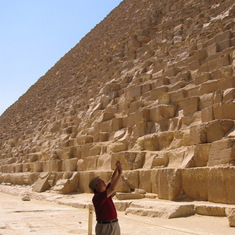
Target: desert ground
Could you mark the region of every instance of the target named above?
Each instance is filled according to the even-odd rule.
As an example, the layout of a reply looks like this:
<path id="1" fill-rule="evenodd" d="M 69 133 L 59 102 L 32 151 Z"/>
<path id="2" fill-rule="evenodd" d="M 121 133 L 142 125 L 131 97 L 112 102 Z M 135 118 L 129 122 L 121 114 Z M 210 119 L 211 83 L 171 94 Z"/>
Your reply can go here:
<path id="1" fill-rule="evenodd" d="M 89 210 L 87 205 L 91 202 L 92 194 L 82 194 L 62 195 L 51 192 L 39 193 L 34 193 L 27 187 L 12 186 L 0 185 L 0 206 L 1 210 L 0 229 L 0 235 L 47 235 L 88 234 L 88 226 Z M 189 217 L 169 219 L 147 217 L 130 214 L 125 214 L 125 212 L 118 212 L 119 222 L 121 227 L 122 235 L 144 234 L 153 235 L 160 234 L 175 235 L 185 235 L 189 234 L 206 235 L 214 234 L 221 235 L 230 235 L 235 234 L 235 228 L 229 227 L 228 220 L 226 217 L 218 217 L 195 215 Z M 92 221 L 92 234 L 94 234 L 95 222 L 95 216 L 93 212 Z"/>

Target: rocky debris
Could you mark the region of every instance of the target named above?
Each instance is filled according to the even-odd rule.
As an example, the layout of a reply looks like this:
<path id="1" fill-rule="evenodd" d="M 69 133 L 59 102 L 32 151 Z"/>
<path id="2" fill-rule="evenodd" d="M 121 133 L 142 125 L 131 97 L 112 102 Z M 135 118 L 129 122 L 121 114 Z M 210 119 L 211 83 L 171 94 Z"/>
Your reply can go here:
<path id="1" fill-rule="evenodd" d="M 57 191 L 62 194 L 67 194 L 77 192 L 78 188 L 78 173 L 71 173 L 71 175 L 68 179 L 66 176 L 66 173 L 63 178 L 63 179 L 58 180 L 55 185 L 52 189 L 55 191 Z"/>
<path id="2" fill-rule="evenodd" d="M 157 217 L 160 218 L 169 218 L 167 219 L 173 218 L 190 216 L 195 214 L 194 208 L 194 204 L 184 204 L 170 203 L 170 204 L 162 202 L 156 202 L 152 201 L 146 202 L 141 201 L 143 202 L 132 202 L 129 208 L 126 209 L 126 214 L 131 213 L 143 216 Z"/>
<path id="3" fill-rule="evenodd" d="M 43 192 L 50 188 L 49 182 L 48 181 L 50 174 L 49 172 L 45 173 L 41 173 L 37 181 L 33 184 L 32 189 L 33 191 L 38 192 Z"/>
<path id="4" fill-rule="evenodd" d="M 231 227 L 235 227 L 235 212 L 234 208 L 232 209 L 230 209 L 227 211 L 228 215 L 227 215 L 229 222 L 229 226 Z"/>

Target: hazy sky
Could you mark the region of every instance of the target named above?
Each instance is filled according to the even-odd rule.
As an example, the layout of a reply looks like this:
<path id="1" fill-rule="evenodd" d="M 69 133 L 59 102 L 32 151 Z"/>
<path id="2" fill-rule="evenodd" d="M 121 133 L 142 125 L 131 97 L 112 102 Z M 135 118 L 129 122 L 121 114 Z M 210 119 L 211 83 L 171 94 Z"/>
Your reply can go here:
<path id="1" fill-rule="evenodd" d="M 62 57 L 72 48 L 113 9 L 123 0 L 0 0 L 0 115 L 23 94 L 42 76 Z"/>

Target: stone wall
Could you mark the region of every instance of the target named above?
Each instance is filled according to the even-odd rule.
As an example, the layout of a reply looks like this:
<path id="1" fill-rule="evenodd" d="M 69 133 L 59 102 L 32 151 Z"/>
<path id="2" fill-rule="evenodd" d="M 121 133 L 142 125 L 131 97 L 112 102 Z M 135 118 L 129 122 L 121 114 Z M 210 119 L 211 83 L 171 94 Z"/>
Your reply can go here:
<path id="1" fill-rule="evenodd" d="M 144 189 L 148 192 L 157 193 L 159 198 L 171 200 L 191 199 L 227 203 L 235 203 L 233 182 L 235 167 L 235 69 L 235 3 L 231 0 L 202 1 L 178 0 L 159 1 L 149 0 L 125 0 L 59 61 L 13 105 L 0 117 L 0 182 L 23 184 L 33 184 L 42 172 L 51 172 L 50 184 L 53 188 L 60 179 L 67 178 L 66 172 L 78 172 L 78 191 L 89 192 L 88 185 L 89 179 L 97 174 L 108 180 L 117 159 L 121 160 L 126 178 L 137 188 Z M 123 181 L 119 186 L 120 191 L 128 191 Z"/>

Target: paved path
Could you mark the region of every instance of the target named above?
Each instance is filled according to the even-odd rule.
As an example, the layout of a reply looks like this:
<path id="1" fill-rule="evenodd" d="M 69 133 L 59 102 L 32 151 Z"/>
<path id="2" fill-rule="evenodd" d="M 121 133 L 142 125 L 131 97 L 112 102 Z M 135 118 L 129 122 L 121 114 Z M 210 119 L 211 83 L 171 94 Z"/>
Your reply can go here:
<path id="1" fill-rule="evenodd" d="M 88 209 L 81 209 L 49 202 L 31 199 L 31 201 L 22 201 L 22 197 L 10 195 L 4 193 L 0 193 L 0 207 L 1 211 L 0 224 L 0 235 L 50 235 L 88 234 Z M 169 219 L 164 219 L 145 217 L 134 215 L 127 215 L 123 212 L 118 212 L 122 235 L 163 235 L 188 235 L 192 234 L 209 235 L 215 234 L 220 235 L 235 235 L 235 228 L 230 228 L 226 217 L 199 216 L 197 215 L 185 218 Z M 95 218 L 93 218 L 93 233 L 94 235 Z"/>

